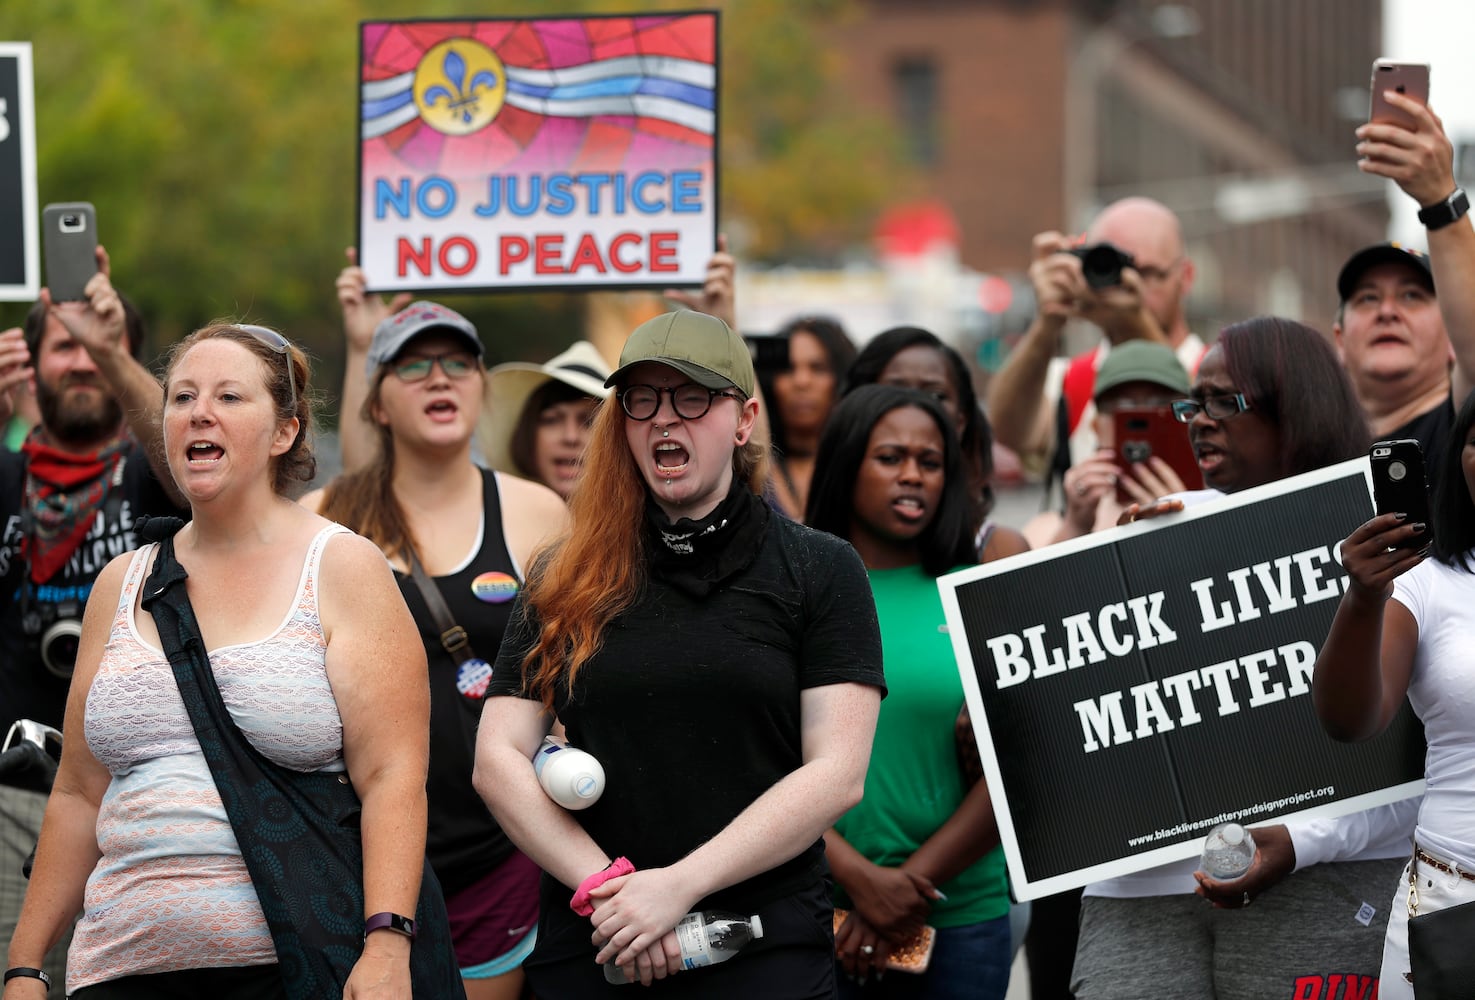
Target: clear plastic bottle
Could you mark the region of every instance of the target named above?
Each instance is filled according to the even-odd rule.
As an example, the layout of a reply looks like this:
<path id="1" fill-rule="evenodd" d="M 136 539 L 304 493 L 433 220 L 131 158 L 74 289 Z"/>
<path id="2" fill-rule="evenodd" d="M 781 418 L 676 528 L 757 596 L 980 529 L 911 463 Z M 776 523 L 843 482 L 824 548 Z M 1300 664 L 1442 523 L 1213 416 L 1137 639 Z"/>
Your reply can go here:
<path id="1" fill-rule="evenodd" d="M 688 970 L 720 963 L 729 959 L 750 942 L 763 936 L 761 917 L 754 915 L 745 918 L 736 913 L 709 910 L 688 913 L 675 928 L 681 951 L 682 967 Z M 605 978 L 609 983 L 622 984 L 631 982 L 616 964 L 610 962 L 605 964 Z"/>
<path id="2" fill-rule="evenodd" d="M 1250 832 L 1238 823 L 1224 823 L 1213 827 L 1205 840 L 1199 868 L 1212 878 L 1221 881 L 1231 881 L 1242 877 L 1250 868 L 1255 856 L 1256 846 Z"/>
<path id="3" fill-rule="evenodd" d="M 587 752 L 572 747 L 562 738 L 548 735 L 533 759 L 535 773 L 546 794 L 562 807 L 571 810 L 579 810 L 592 806 L 600 797 L 605 787 L 605 773 L 599 761 Z"/>

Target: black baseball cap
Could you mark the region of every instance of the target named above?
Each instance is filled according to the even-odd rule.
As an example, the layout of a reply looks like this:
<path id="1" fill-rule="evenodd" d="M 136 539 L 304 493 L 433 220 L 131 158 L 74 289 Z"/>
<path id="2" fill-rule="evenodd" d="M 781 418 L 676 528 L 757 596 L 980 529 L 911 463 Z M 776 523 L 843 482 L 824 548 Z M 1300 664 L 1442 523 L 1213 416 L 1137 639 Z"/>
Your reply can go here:
<path id="1" fill-rule="evenodd" d="M 1427 254 L 1420 250 L 1395 242 L 1383 242 L 1362 249 L 1353 254 L 1342 267 L 1337 279 L 1337 288 L 1340 301 L 1345 303 L 1351 296 L 1365 272 L 1375 266 L 1386 263 L 1402 263 L 1412 268 L 1426 281 L 1430 291 L 1434 291 L 1434 283 Z"/>

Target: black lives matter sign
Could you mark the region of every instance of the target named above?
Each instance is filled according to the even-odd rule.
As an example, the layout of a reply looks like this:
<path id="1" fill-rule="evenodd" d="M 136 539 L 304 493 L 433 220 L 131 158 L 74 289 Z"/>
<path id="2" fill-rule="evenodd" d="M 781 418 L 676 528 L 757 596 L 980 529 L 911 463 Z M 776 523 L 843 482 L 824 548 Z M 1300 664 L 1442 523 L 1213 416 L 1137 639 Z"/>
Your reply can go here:
<path id="1" fill-rule="evenodd" d="M 0 43 L 0 300 L 34 301 L 39 292 L 39 272 L 31 56 L 30 43 Z"/>
<path id="2" fill-rule="evenodd" d="M 1017 896 L 1026 899 L 1196 855 L 1209 826 L 1227 820 L 1254 824 L 1300 815 L 1337 816 L 1421 792 L 1424 748 L 1421 727 L 1407 706 L 1384 735 L 1357 746 L 1333 742 L 1316 719 L 1310 696 L 1312 669 L 1348 580 L 1337 559 L 1339 542 L 1373 514 L 1365 461 L 1351 462 L 1007 561 L 943 577 L 940 586 Z"/>

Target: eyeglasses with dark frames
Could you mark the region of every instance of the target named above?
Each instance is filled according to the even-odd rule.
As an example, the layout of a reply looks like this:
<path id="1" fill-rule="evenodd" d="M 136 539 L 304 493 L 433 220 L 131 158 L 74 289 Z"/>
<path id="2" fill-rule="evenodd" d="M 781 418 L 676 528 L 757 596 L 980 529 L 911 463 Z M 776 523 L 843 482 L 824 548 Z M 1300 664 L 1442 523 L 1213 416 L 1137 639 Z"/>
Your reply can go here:
<path id="1" fill-rule="evenodd" d="M 294 364 L 288 339 L 279 332 L 263 326 L 239 324 L 234 327 L 246 333 L 262 344 L 283 357 L 288 377 L 291 402 L 289 412 L 295 414 L 297 407 L 297 391 L 295 385 Z"/>
<path id="2" fill-rule="evenodd" d="M 392 364 L 392 369 L 397 377 L 403 382 L 412 383 L 422 381 L 429 377 L 435 364 L 438 363 L 446 376 L 453 379 L 460 379 L 469 376 L 477 366 L 476 360 L 470 355 L 463 352 L 449 352 L 436 355 L 418 357 Z"/>
<path id="3" fill-rule="evenodd" d="M 632 420 L 645 421 L 652 419 L 659 410 L 661 393 L 669 395 L 672 407 L 678 417 L 688 420 L 696 420 L 706 415 L 716 397 L 727 397 L 741 401 L 745 398 L 737 392 L 722 390 L 714 390 L 696 383 L 687 383 L 673 387 L 659 387 L 647 385 L 630 385 L 616 393 L 625 412 Z"/>
<path id="4" fill-rule="evenodd" d="M 1173 401 L 1171 405 L 1174 415 L 1179 422 L 1188 423 L 1202 410 L 1210 419 L 1219 420 L 1229 419 L 1252 408 L 1242 393 L 1208 395 L 1202 401 L 1194 399 L 1181 399 Z"/>

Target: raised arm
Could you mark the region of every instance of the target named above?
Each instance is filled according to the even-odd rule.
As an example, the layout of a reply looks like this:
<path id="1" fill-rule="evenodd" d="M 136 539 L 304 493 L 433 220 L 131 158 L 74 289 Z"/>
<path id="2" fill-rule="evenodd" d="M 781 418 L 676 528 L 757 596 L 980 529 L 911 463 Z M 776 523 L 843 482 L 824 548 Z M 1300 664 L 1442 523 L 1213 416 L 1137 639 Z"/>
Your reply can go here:
<path id="1" fill-rule="evenodd" d="M 163 389 L 151 372 L 132 356 L 126 337 L 125 315 L 121 299 L 111 283 L 107 253 L 100 245 L 97 249 L 99 269 L 85 284 L 83 301 L 53 302 L 44 288 L 40 298 L 67 330 L 70 336 L 85 349 L 121 407 L 130 432 L 143 448 L 156 478 L 176 505 L 186 505 L 174 482 L 164 457 L 162 442 Z"/>
<path id="2" fill-rule="evenodd" d="M 408 305 L 412 297 L 409 293 L 401 293 L 388 302 L 382 296 L 366 293 L 366 275 L 357 264 L 356 249 L 351 247 L 344 250 L 348 263 L 336 279 L 336 291 L 343 315 L 345 343 L 344 379 L 339 411 L 339 435 L 343 472 L 352 472 L 371 464 L 378 455 L 378 440 L 373 428 L 361 415 L 368 392 L 367 356 L 374 331 L 381 321 Z"/>
<path id="3" fill-rule="evenodd" d="M 735 282 L 736 260 L 728 251 L 728 242 L 726 234 L 719 233 L 717 237 L 717 249 L 709 260 L 703 287 L 695 291 L 669 289 L 663 293 L 666 298 L 687 308 L 713 315 L 727 323 L 730 328 L 737 330 L 735 307 Z"/>
<path id="4" fill-rule="evenodd" d="M 416 628 L 383 555 L 372 543 L 356 535 L 337 535 L 328 542 L 323 554 L 320 599 L 327 641 L 326 670 L 342 722 L 344 759 L 351 782 L 361 801 L 365 916 L 380 912 L 414 915 L 424 863 L 427 825 L 426 783 L 429 735 L 429 694 L 425 653 Z M 369 983 L 389 983 L 393 988 L 383 996 L 409 997 L 409 940 L 397 933 L 381 932 L 369 935 L 347 983 L 344 997 L 369 996 Z"/>
<path id="5" fill-rule="evenodd" d="M 1423 209 L 1444 202 L 1457 188 L 1453 170 L 1453 150 L 1440 119 L 1429 107 L 1390 90 L 1385 94 L 1390 104 L 1408 113 L 1417 125 L 1412 130 L 1388 123 L 1367 123 L 1358 129 L 1359 170 L 1391 179 Z M 1452 388 L 1456 409 L 1475 385 L 1475 229 L 1468 214 L 1452 223 L 1427 231 L 1429 258 L 1440 308 L 1453 350 Z"/>
<path id="6" fill-rule="evenodd" d="M 110 782 L 111 775 L 90 751 L 84 731 L 86 700 L 95 677 L 116 609 L 130 554 L 116 558 L 99 575 L 85 609 L 82 634 L 65 712 L 62 759 L 47 803 L 31 879 L 19 920 L 10 942 L 6 967 L 41 968 L 46 955 L 82 908 L 84 887 L 101 855 L 96 836 L 98 809 Z M 36 979 L 15 979 L 4 990 L 5 999 L 46 996 L 45 986 Z"/>

